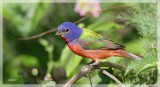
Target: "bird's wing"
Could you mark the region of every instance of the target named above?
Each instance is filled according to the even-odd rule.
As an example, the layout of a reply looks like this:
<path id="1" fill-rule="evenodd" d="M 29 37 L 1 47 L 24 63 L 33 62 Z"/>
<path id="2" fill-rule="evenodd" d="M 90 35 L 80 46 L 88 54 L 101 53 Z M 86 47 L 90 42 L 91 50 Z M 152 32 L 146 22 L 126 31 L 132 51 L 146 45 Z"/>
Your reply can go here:
<path id="1" fill-rule="evenodd" d="M 122 49 L 125 47 L 123 46 L 118 44 L 106 38 L 105 38 L 98 34 L 90 30 L 84 29 L 83 28 L 83 33 L 82 34 L 78 40 L 78 41 L 82 48 L 86 49 L 87 50 L 92 50 L 103 49 L 101 50 L 105 49 L 103 50 L 108 49 L 114 49 L 112 50 L 117 49 Z"/>

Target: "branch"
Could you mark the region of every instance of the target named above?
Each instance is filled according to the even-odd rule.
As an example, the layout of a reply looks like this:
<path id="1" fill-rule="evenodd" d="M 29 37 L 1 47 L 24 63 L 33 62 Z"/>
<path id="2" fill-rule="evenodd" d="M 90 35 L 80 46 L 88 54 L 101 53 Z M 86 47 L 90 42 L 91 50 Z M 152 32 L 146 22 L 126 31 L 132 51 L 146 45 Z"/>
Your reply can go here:
<path id="1" fill-rule="evenodd" d="M 77 24 L 83 21 L 89 17 L 90 15 L 91 14 L 87 14 L 87 15 L 78 20 L 74 22 L 73 23 Z"/>
<path id="2" fill-rule="evenodd" d="M 93 87 L 93 84 L 92 83 L 90 74 L 88 74 L 88 76 L 91 87 Z"/>
<path id="3" fill-rule="evenodd" d="M 98 66 L 97 69 L 98 71 L 104 74 L 114 80 L 119 86 L 120 87 L 127 87 L 114 76 L 108 72 L 102 69 Z"/>
<path id="4" fill-rule="evenodd" d="M 18 38 L 18 40 L 29 40 L 37 38 L 45 35 L 53 32 L 57 30 L 57 28 L 52 28 L 54 29 L 51 29 L 47 31 L 41 33 L 30 37 L 24 38 Z M 76 24 L 83 21 L 89 17 L 89 14 L 85 16 L 78 20 L 74 22 L 72 22 Z"/>
<path id="5" fill-rule="evenodd" d="M 79 73 L 72 77 L 63 87 L 69 87 L 82 77 L 90 72 L 93 68 L 93 66 L 87 65 L 88 66 L 84 66 Z"/>
<path id="6" fill-rule="evenodd" d="M 37 38 L 45 35 L 53 32 L 56 31 L 57 28 L 55 28 L 50 30 L 49 30 L 36 35 L 30 37 L 24 38 L 18 38 L 18 40 L 29 40 Z M 114 9 L 118 9 L 119 7 L 119 9 L 124 8 L 129 8 L 129 6 L 118 6 L 114 7 L 111 7 L 106 9 L 102 9 L 102 10 L 96 12 L 103 12 Z M 91 14 L 87 14 L 87 15 L 74 22 L 73 23 L 77 24 L 87 19 Z"/>
<path id="7" fill-rule="evenodd" d="M 112 79 L 121 87 L 125 87 L 125 85 L 124 85 L 114 76 L 106 71 L 102 69 L 98 66 L 94 67 L 89 65 L 85 66 L 84 66 L 79 73 L 72 77 L 63 87 L 69 87 L 73 85 L 71 84 L 73 84 L 82 77 L 90 72 L 91 70 L 96 69 L 100 72 L 104 74 Z"/>
<path id="8" fill-rule="evenodd" d="M 40 34 L 29 37 L 25 38 L 18 38 L 18 40 L 28 40 L 37 38 L 43 36 L 52 32 L 56 31 L 57 28 L 52 28 L 54 29 L 51 29 L 47 31 L 40 33 Z"/>
<path id="9" fill-rule="evenodd" d="M 125 67 L 127 66 L 123 66 L 119 64 L 108 62 L 100 62 L 99 66 L 102 67 L 107 67 L 105 66 L 110 67 L 112 67 L 120 70 L 124 72 L 124 70 L 125 72 L 127 68 Z"/>

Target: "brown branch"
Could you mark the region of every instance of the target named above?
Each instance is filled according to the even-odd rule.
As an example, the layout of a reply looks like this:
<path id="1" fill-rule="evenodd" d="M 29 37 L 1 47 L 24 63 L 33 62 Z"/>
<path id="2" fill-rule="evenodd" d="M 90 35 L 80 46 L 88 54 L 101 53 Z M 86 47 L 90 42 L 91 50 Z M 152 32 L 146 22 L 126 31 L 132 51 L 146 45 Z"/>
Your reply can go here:
<path id="1" fill-rule="evenodd" d="M 43 32 L 37 35 L 31 36 L 33 37 L 22 38 L 18 38 L 18 40 L 28 40 L 37 38 L 43 36 L 52 32 L 56 31 L 57 28 L 53 28 L 53 29 Z"/>
<path id="2" fill-rule="evenodd" d="M 79 73 L 72 77 L 63 87 L 69 87 L 73 85 L 71 84 L 73 84 L 82 77 L 90 72 L 91 70 L 96 69 L 100 72 L 104 74 L 112 79 L 121 87 L 125 87 L 125 85 L 120 82 L 116 77 L 106 71 L 102 69 L 98 66 L 94 67 L 89 65 L 85 66 L 84 66 Z"/>
<path id="3" fill-rule="evenodd" d="M 90 72 L 93 68 L 93 66 L 91 66 L 87 65 L 87 66 L 84 67 L 86 68 L 83 67 L 80 72 L 71 78 L 63 87 L 69 87 L 82 77 Z"/>
<path id="4" fill-rule="evenodd" d="M 74 22 L 73 23 L 77 24 L 83 21 L 89 17 L 90 15 L 91 14 L 87 14 L 87 15 L 78 20 Z"/>
<path id="5" fill-rule="evenodd" d="M 92 83 L 90 74 L 88 74 L 88 76 L 91 87 L 93 87 L 93 84 Z"/>
<path id="6" fill-rule="evenodd" d="M 25 38 L 18 38 L 18 40 L 29 40 L 37 38 L 45 35 L 53 32 L 57 29 L 55 28 L 41 33 L 40 34 L 29 37 Z M 112 7 L 105 9 L 100 10 L 100 12 L 108 11 L 109 10 L 120 8 L 128 8 L 130 6 L 115 6 L 117 7 Z M 87 19 L 91 14 L 87 14 L 87 15 L 74 22 L 73 23 L 77 24 Z M 98 11 L 97 10 L 97 12 L 98 12 Z"/>
<path id="7" fill-rule="evenodd" d="M 51 29 L 47 31 L 41 33 L 30 37 L 24 38 L 18 38 L 18 40 L 29 40 L 37 38 L 45 35 L 53 32 L 56 31 L 57 28 L 52 28 L 54 29 Z M 76 24 L 82 22 L 83 21 L 89 17 L 89 14 L 85 16 L 78 20 L 74 22 L 72 22 Z"/>
<path id="8" fill-rule="evenodd" d="M 114 80 L 119 86 L 120 87 L 127 87 L 121 82 L 114 76 L 108 72 L 104 70 L 99 67 L 98 66 L 97 70 L 102 73 Z"/>
<path id="9" fill-rule="evenodd" d="M 124 70 L 125 72 L 127 68 L 125 67 L 127 66 L 123 66 L 119 64 L 107 62 L 100 62 L 99 66 L 102 67 L 107 67 L 105 66 L 110 67 L 112 67 L 120 70 L 124 72 Z"/>

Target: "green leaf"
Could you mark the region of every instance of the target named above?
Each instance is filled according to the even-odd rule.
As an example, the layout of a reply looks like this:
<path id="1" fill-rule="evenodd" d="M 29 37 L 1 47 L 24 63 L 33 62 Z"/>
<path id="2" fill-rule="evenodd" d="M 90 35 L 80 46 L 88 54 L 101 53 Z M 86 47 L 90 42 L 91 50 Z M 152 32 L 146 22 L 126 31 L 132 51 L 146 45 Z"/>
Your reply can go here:
<path id="1" fill-rule="evenodd" d="M 70 60 L 69 59 L 72 53 L 71 52 L 67 45 L 66 45 L 63 50 L 61 54 L 60 61 L 59 61 L 61 66 L 65 67 L 66 65 Z"/>
<path id="2" fill-rule="evenodd" d="M 45 14 L 49 6 L 49 3 L 34 3 L 30 4 L 32 3 L 28 4 L 30 3 L 26 4 L 15 4 L 5 3 L 3 7 L 3 14 L 4 18 L 5 18 L 11 22 L 15 26 L 18 31 L 19 32 L 20 32 L 22 36 L 28 36 L 29 34 L 37 29 L 38 24 L 42 18 Z M 17 12 L 17 9 L 20 9 L 20 11 L 18 10 Z"/>
<path id="3" fill-rule="evenodd" d="M 38 3 L 36 7 L 35 8 L 34 12 L 32 16 L 31 23 L 31 28 L 30 32 L 34 31 L 34 29 L 35 31 L 38 24 L 42 18 L 45 14 L 49 6 L 49 3 Z"/>
<path id="4" fill-rule="evenodd" d="M 48 41 L 45 39 L 39 39 L 39 43 L 45 47 L 48 47 L 49 45 Z"/>
<path id="5" fill-rule="evenodd" d="M 68 76 L 69 76 L 70 78 L 71 74 L 75 73 L 75 71 L 78 66 L 83 58 L 75 54 L 72 54 L 72 55 L 69 62 L 66 67 L 67 75 Z M 78 68 L 77 71 L 79 71 Z"/>
<path id="6" fill-rule="evenodd" d="M 102 21 L 98 22 L 96 22 L 88 26 L 87 29 L 90 29 L 94 31 L 106 31 L 112 29 L 118 29 L 122 27 L 121 25 L 117 24 L 114 22 L 110 22 L 106 23 Z"/>
<path id="7" fill-rule="evenodd" d="M 33 56 L 27 55 L 19 55 L 15 60 L 13 63 L 14 64 L 18 65 L 16 64 L 21 65 L 21 64 L 27 67 L 35 67 L 33 66 L 37 67 L 39 64 L 39 62 L 37 58 Z"/>
<path id="8" fill-rule="evenodd" d="M 61 57 L 59 63 L 60 61 L 61 66 L 65 67 L 66 73 L 67 71 L 67 76 L 69 76 L 70 77 L 72 73 L 75 73 L 75 71 L 78 66 L 83 58 L 79 56 L 78 55 L 73 53 L 68 47 L 69 46 L 65 46 L 65 47 L 62 52 Z M 77 71 L 79 71 L 78 69 Z"/>
<path id="9" fill-rule="evenodd" d="M 131 52 L 135 54 L 137 54 L 141 52 L 143 47 L 142 48 L 143 43 L 143 39 L 138 39 L 131 41 L 127 43 L 124 45 L 126 48 L 126 50 Z"/>
<path id="10" fill-rule="evenodd" d="M 154 68 L 156 69 L 157 67 L 156 61 L 155 63 L 149 64 L 147 64 L 139 70 L 136 74 L 137 76 L 139 74 L 147 71 Z"/>

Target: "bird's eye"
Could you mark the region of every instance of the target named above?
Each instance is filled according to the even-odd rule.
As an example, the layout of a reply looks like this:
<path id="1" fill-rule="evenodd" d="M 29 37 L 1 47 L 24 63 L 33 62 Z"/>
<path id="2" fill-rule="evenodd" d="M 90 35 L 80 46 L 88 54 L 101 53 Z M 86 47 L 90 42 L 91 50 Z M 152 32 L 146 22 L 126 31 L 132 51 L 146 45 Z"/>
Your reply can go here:
<path id="1" fill-rule="evenodd" d="M 67 33 L 71 30 L 69 28 L 65 30 Z"/>

